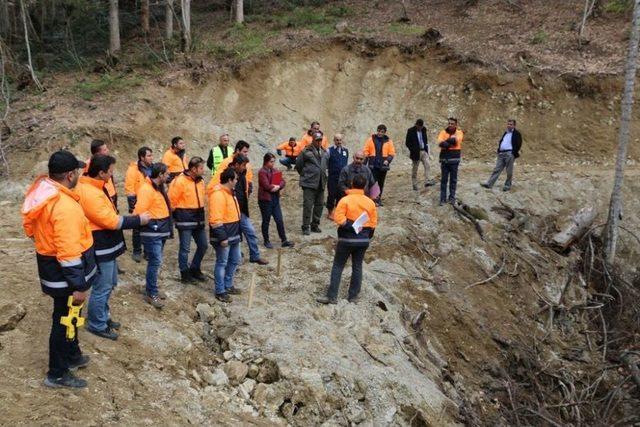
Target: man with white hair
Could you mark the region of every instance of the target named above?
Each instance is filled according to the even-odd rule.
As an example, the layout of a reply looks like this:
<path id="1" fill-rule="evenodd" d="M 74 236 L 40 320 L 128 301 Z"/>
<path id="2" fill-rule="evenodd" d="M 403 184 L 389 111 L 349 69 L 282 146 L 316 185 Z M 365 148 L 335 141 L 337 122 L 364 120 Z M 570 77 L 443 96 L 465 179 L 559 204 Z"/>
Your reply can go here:
<path id="1" fill-rule="evenodd" d="M 327 216 L 328 219 L 333 220 L 333 212 L 337 203 L 343 195 L 339 188 L 339 181 L 340 173 L 345 166 L 347 165 L 349 157 L 348 149 L 343 147 L 343 135 L 338 133 L 334 137 L 334 146 L 330 147 L 328 151 L 328 176 L 327 187 L 328 193 L 326 205 L 328 211 Z"/>

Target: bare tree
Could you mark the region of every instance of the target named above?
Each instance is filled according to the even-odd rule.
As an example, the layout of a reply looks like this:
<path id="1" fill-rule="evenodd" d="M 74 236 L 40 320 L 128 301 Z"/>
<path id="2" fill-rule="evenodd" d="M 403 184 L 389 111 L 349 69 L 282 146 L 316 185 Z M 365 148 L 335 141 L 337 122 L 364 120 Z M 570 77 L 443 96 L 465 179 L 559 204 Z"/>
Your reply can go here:
<path id="1" fill-rule="evenodd" d="M 8 0 L 0 0 L 0 37 L 4 38 L 8 36 L 10 32 L 9 9 Z"/>
<path id="2" fill-rule="evenodd" d="M 243 23 L 244 21 L 244 1 L 242 0 L 235 0 L 235 22 L 238 23 Z"/>
<path id="3" fill-rule="evenodd" d="M 141 27 L 144 34 L 148 34 L 150 27 L 149 20 L 150 22 L 149 0 L 140 0 L 140 7 L 141 7 L 140 11 Z"/>
<path id="4" fill-rule="evenodd" d="M 629 129 L 634 99 L 634 89 L 637 65 L 638 51 L 638 46 L 640 38 L 640 0 L 635 0 L 631 32 L 631 36 L 629 42 L 626 67 L 624 92 L 621 107 L 621 116 L 618 137 L 618 149 L 615 170 L 614 184 L 611 196 L 607 222 L 603 231 L 604 257 L 607 264 L 612 265 L 614 261 L 618 236 L 618 224 L 621 217 L 623 184 L 629 138 Z"/>
<path id="5" fill-rule="evenodd" d="M 183 52 L 188 52 L 191 48 L 191 9 L 190 11 L 191 0 L 181 0 L 181 8 L 182 30 L 182 48 Z"/>
<path id="6" fill-rule="evenodd" d="M 173 0 L 166 0 L 165 7 L 165 35 L 167 39 L 173 39 L 173 16 L 174 12 L 173 7 Z"/>
<path id="7" fill-rule="evenodd" d="M 117 54 L 121 48 L 120 36 L 119 13 L 119 9 L 118 0 L 109 0 L 109 19 L 110 41 L 109 53 L 113 55 Z"/>
<path id="8" fill-rule="evenodd" d="M 592 15 L 597 0 L 585 0 L 585 2 L 582 20 L 579 31 L 579 44 L 582 44 L 584 37 L 584 31 L 586 26 L 586 22 L 588 18 Z"/>
<path id="9" fill-rule="evenodd" d="M 27 21 L 27 17 L 25 9 L 24 1 L 20 0 L 21 17 L 23 24 L 25 45 L 26 45 L 28 61 L 28 67 L 31 74 L 32 79 L 38 89 L 38 90 L 45 90 L 37 77 L 34 69 L 33 64 L 30 45 Z"/>

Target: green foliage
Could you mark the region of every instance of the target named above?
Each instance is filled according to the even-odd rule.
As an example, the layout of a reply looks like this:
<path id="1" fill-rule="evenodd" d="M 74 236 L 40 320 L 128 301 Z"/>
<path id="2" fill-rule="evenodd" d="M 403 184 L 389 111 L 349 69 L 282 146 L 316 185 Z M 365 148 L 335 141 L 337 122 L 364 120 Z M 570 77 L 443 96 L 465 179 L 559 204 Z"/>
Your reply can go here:
<path id="1" fill-rule="evenodd" d="M 224 43 L 218 42 L 203 42 L 201 49 L 214 58 L 222 60 L 227 59 L 232 59 L 245 60 L 254 57 L 262 56 L 271 52 L 271 50 L 266 43 L 266 39 L 271 33 L 258 28 L 254 28 L 241 24 L 237 24 L 227 31 L 226 39 Z"/>
<path id="2" fill-rule="evenodd" d="M 350 16 L 354 14 L 353 10 L 347 6 L 341 5 L 342 6 L 340 6 L 334 5 L 330 6 L 326 9 L 326 14 L 329 16 L 340 18 L 344 18 Z"/>
<path id="3" fill-rule="evenodd" d="M 81 98 L 88 101 L 99 95 L 115 92 L 120 92 L 124 90 L 140 86 L 144 80 L 140 77 L 135 75 L 109 73 L 105 73 L 97 79 L 93 79 L 77 83 L 72 90 Z"/>
<path id="4" fill-rule="evenodd" d="M 540 29 L 534 35 L 531 41 L 531 44 L 545 44 L 548 38 L 548 35 L 544 30 Z"/>
<path id="5" fill-rule="evenodd" d="M 421 26 L 415 25 L 397 22 L 394 22 L 389 25 L 389 31 L 398 34 L 409 36 L 413 36 L 422 34 L 426 30 Z"/>
<path id="6" fill-rule="evenodd" d="M 605 12 L 614 13 L 624 13 L 628 11 L 632 8 L 633 4 L 632 0 L 610 0 L 605 4 L 603 8 Z"/>

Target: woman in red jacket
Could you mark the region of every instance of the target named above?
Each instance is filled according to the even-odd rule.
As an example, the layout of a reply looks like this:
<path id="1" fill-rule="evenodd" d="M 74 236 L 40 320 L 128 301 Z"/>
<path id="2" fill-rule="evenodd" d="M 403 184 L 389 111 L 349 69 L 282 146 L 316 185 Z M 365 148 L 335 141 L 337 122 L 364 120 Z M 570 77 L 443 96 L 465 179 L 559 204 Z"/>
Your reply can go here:
<path id="1" fill-rule="evenodd" d="M 285 187 L 285 182 L 281 172 L 274 168 L 276 157 L 271 153 L 266 153 L 263 159 L 263 166 L 259 171 L 259 180 L 258 203 L 261 211 L 262 219 L 262 231 L 265 247 L 270 249 L 274 246 L 270 243 L 269 234 L 269 226 L 271 217 L 273 217 L 277 227 L 278 233 L 282 243 L 282 247 L 293 247 L 294 243 L 287 240 L 285 231 L 283 218 L 280 203 L 280 191 Z"/>

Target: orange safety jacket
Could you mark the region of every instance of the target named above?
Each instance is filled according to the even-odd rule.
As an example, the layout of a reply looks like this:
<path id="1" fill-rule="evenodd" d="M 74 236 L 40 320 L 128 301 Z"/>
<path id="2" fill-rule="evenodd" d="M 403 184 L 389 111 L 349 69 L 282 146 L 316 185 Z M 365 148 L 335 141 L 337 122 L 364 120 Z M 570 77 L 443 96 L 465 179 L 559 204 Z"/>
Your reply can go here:
<path id="1" fill-rule="evenodd" d="M 202 229 L 205 224 L 205 187 L 203 178 L 198 175 L 195 179 L 186 173 L 180 175 L 170 184 L 168 192 L 169 199 L 173 208 L 173 217 L 176 228 L 180 230 L 195 229 Z"/>
<path id="2" fill-rule="evenodd" d="M 206 190 L 208 195 L 213 191 L 216 186 L 220 184 L 220 177 L 223 171 L 228 168 L 233 159 L 233 155 L 223 160 L 213 176 L 211 180 L 208 184 Z M 246 190 L 247 196 L 248 198 L 252 191 L 252 185 L 253 171 L 250 162 L 246 164 L 246 173 L 245 178 L 247 187 Z"/>
<path id="3" fill-rule="evenodd" d="M 109 198 L 111 199 L 116 207 L 117 209 L 117 191 L 115 185 L 115 179 L 113 175 L 112 175 L 111 179 L 105 184 L 105 187 L 108 193 Z M 83 171 L 83 175 L 87 175 L 90 164 L 90 162 L 91 158 L 86 161 L 86 165 Z"/>
<path id="4" fill-rule="evenodd" d="M 39 277 L 43 293 L 54 296 L 66 296 L 75 291 L 87 291 L 95 280 L 97 269 L 90 225 L 79 203 L 77 194 L 45 176 L 37 178 L 27 191 L 21 212 L 23 216 L 23 228 L 26 235 L 34 240 Z"/>
<path id="5" fill-rule="evenodd" d="M 131 162 L 127 170 L 125 178 L 125 193 L 127 198 L 129 213 L 132 213 L 135 207 L 136 201 L 136 195 L 141 185 L 145 182 L 151 171 L 150 167 L 145 167 L 139 161 L 135 162 Z"/>
<path id="6" fill-rule="evenodd" d="M 162 158 L 162 162 L 166 165 L 170 174 L 171 178 L 169 182 L 177 176 L 186 170 L 188 170 L 189 157 L 185 154 L 181 157 L 176 154 L 170 147 L 164 154 Z"/>
<path id="7" fill-rule="evenodd" d="M 136 204 L 133 214 L 139 215 L 145 212 L 149 213 L 151 217 L 150 222 L 140 228 L 140 237 L 166 238 L 172 237 L 172 230 L 170 213 L 171 209 L 169 200 L 163 185 L 161 188 L 148 178 L 138 191 Z"/>
<path id="8" fill-rule="evenodd" d="M 367 164 L 372 168 L 383 169 L 389 169 L 389 165 L 396 155 L 394 144 L 392 140 L 385 135 L 383 140 L 381 152 L 377 152 L 373 134 L 365 141 L 364 149 L 363 149 Z M 387 160 L 389 164 L 385 166 L 383 160 Z"/>
<path id="9" fill-rule="evenodd" d="M 461 158 L 461 148 L 464 135 L 460 129 L 456 129 L 455 134 L 449 134 L 447 130 L 443 128 L 438 135 L 438 143 L 441 149 L 439 156 L 440 162 L 459 162 Z M 453 136 L 457 140 L 452 144 L 447 140 Z"/>
<path id="10" fill-rule="evenodd" d="M 313 139 L 311 135 L 307 132 L 301 138 L 297 145 L 301 147 L 299 148 L 300 153 L 308 145 L 312 143 Z M 323 135 L 323 140 L 322 138 L 321 146 L 326 150 L 327 150 L 329 146 L 328 141 L 326 135 Z"/>
<path id="11" fill-rule="evenodd" d="M 283 142 L 279 145 L 276 148 L 277 151 L 283 151 L 285 156 L 288 157 L 292 157 L 294 158 L 298 156 L 302 150 L 301 144 L 297 142 L 292 147 L 290 144 L 288 140 Z"/>
<path id="12" fill-rule="evenodd" d="M 217 185 L 209 195 L 209 213 L 210 235 L 210 243 L 215 246 L 219 246 L 222 241 L 227 240 L 230 245 L 241 241 L 240 224 L 240 209 L 236 198 L 232 191 L 221 185 Z"/>
<path id="13" fill-rule="evenodd" d="M 80 197 L 79 202 L 90 224 L 94 240 L 95 252 L 97 262 L 105 262 L 114 260 L 126 251 L 126 247 L 122 230 L 140 227 L 140 216 L 119 216 L 112 202 L 107 194 L 106 186 L 104 181 L 86 176 L 81 176 L 74 191 Z"/>
<path id="14" fill-rule="evenodd" d="M 360 189 L 350 189 L 346 191 L 346 196 L 339 201 L 334 212 L 334 220 L 338 226 L 338 241 L 351 246 L 367 246 L 377 224 L 377 210 L 374 202 L 364 194 L 364 190 Z M 365 224 L 362 224 L 362 228 L 358 234 L 352 225 L 365 211 L 369 219 Z"/>

